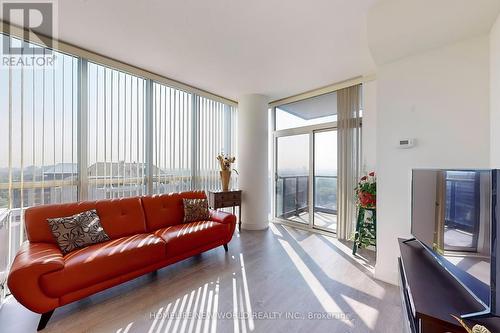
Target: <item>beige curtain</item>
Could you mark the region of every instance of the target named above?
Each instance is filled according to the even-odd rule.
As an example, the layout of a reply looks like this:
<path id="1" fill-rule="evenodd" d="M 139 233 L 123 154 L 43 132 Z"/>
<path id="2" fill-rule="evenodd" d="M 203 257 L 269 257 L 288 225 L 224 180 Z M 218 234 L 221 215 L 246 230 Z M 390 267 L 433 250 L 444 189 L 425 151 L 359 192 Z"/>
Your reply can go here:
<path id="1" fill-rule="evenodd" d="M 338 133 L 338 197 L 337 206 L 338 214 L 337 235 L 339 239 L 350 239 L 355 228 L 356 215 L 356 210 L 354 189 L 357 183 L 359 176 L 361 160 L 361 120 L 360 116 L 361 100 L 361 85 L 351 86 L 337 91 Z"/>

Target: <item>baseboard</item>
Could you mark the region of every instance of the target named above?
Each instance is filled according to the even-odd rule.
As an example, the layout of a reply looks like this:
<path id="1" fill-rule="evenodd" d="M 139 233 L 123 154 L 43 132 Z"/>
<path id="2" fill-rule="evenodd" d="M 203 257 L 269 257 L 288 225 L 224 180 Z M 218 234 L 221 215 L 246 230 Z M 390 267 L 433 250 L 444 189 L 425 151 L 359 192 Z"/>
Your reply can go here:
<path id="1" fill-rule="evenodd" d="M 259 224 L 255 224 L 247 223 L 243 222 L 241 226 L 242 229 L 247 230 L 255 231 L 260 230 L 264 230 L 268 229 L 269 225 L 269 223 L 264 224 L 266 225 Z"/>
<path id="2" fill-rule="evenodd" d="M 393 285 L 398 286 L 398 281 L 397 277 L 398 273 L 397 271 L 392 272 L 392 271 L 388 274 L 382 274 L 378 273 L 377 275 L 377 266 L 375 266 L 375 271 L 374 278 L 383 282 L 385 282 Z"/>

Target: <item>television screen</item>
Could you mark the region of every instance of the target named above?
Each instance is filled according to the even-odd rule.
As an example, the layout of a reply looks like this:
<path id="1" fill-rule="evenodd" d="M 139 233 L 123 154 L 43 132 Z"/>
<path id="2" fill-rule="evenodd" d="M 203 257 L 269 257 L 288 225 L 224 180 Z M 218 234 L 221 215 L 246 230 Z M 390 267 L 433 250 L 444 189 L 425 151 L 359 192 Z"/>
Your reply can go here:
<path id="1" fill-rule="evenodd" d="M 490 301 L 491 223 L 491 210 L 492 170 L 441 170 L 415 169 L 412 173 L 412 234 L 433 253 L 438 260 L 452 275 L 480 301 L 488 307 Z"/>

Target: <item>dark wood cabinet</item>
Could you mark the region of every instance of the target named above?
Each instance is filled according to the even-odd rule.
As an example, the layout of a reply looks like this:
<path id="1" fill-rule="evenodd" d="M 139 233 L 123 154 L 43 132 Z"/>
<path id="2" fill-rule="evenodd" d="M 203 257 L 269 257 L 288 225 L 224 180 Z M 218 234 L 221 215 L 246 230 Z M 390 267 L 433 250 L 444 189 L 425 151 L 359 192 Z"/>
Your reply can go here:
<path id="1" fill-rule="evenodd" d="M 405 332 L 420 333 L 466 333 L 466 330 L 451 315 L 459 316 L 462 314 L 475 312 L 483 310 L 482 306 L 441 266 L 421 244 L 416 241 L 405 243 L 399 238 L 401 256 L 399 260 L 399 279 L 405 328 Z M 471 328 L 475 323 L 485 326 L 492 332 L 500 332 L 500 318 L 485 318 L 465 321 Z"/>
<path id="2" fill-rule="evenodd" d="M 235 207 L 239 207 L 238 222 L 238 228 L 241 232 L 241 200 L 242 190 L 231 190 L 229 191 L 208 191 L 208 196 L 209 206 L 213 209 L 217 209 L 231 207 L 233 208 L 233 215 L 235 211 Z"/>

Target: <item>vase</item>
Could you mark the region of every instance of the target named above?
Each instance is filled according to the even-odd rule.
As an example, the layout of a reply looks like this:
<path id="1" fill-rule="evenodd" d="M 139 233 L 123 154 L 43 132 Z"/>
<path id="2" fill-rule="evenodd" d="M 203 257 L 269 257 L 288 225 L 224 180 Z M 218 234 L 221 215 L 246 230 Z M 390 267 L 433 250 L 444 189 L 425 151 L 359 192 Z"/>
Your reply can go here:
<path id="1" fill-rule="evenodd" d="M 229 186 L 231 175 L 231 171 L 229 170 L 224 170 L 220 171 L 221 182 L 222 184 L 222 189 L 223 191 L 227 191 L 229 190 Z"/>

